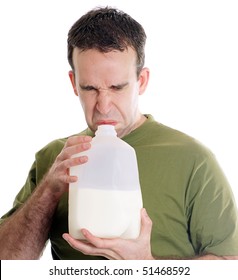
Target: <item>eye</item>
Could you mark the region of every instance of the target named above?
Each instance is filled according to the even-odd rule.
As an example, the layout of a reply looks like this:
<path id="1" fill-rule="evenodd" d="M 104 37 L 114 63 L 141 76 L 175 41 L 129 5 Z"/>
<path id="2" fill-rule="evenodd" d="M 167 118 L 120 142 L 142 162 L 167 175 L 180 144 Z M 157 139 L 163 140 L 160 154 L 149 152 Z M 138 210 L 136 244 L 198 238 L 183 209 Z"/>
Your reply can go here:
<path id="1" fill-rule="evenodd" d="M 122 89 L 122 87 L 120 86 L 112 86 L 111 89 L 117 91 Z"/>
<path id="2" fill-rule="evenodd" d="M 126 85 L 127 84 L 123 84 L 119 85 L 112 85 L 111 88 L 110 86 L 111 90 L 116 91 L 120 91 L 124 89 Z"/>
<path id="3" fill-rule="evenodd" d="M 92 86 L 80 86 L 81 90 L 84 91 L 95 91 L 96 89 Z"/>

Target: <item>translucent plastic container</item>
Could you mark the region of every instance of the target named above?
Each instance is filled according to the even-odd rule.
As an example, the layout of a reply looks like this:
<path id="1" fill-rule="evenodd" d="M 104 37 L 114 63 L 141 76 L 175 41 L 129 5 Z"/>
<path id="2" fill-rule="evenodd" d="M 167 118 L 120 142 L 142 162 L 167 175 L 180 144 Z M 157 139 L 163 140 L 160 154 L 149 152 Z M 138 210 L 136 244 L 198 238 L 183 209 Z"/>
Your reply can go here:
<path id="1" fill-rule="evenodd" d="M 93 234 L 98 237 L 107 238 L 112 238 L 119 237 L 127 239 L 134 239 L 138 237 L 140 230 L 140 211 L 142 207 L 142 200 L 136 155 L 134 149 L 125 142 L 116 136 L 116 132 L 114 126 L 110 125 L 101 125 L 96 132 L 96 136 L 92 139 L 92 145 L 90 149 L 79 154 L 81 155 L 87 155 L 89 160 L 85 164 L 70 168 L 70 174 L 78 177 L 78 181 L 69 185 L 69 232 L 75 239 L 85 239 L 80 231 L 84 228 L 89 230 Z"/>

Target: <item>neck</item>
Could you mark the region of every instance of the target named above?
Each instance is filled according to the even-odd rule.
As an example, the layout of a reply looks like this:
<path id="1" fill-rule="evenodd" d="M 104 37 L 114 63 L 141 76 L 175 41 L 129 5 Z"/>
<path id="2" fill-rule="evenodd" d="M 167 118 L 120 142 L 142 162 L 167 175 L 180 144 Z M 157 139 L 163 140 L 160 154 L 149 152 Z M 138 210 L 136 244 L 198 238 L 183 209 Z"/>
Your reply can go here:
<path id="1" fill-rule="evenodd" d="M 141 114 L 137 121 L 134 123 L 135 124 L 122 131 L 120 132 L 122 133 L 118 133 L 118 137 L 121 138 L 122 138 L 127 135 L 129 134 L 137 128 L 141 126 L 146 120 L 147 118 L 142 114 Z"/>

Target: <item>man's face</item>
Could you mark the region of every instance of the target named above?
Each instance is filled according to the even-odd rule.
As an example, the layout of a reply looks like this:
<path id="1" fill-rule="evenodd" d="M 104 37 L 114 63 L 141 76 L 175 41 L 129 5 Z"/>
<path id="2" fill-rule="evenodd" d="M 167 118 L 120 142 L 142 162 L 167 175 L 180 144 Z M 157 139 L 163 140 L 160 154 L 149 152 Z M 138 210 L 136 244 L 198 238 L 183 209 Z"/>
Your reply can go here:
<path id="1" fill-rule="evenodd" d="M 136 53 L 131 47 L 122 52 L 118 51 L 113 51 L 106 53 L 102 53 L 95 49 L 83 51 L 75 47 L 73 54 L 73 61 L 75 69 L 75 73 L 71 72 L 69 74 L 75 93 L 80 99 L 87 123 L 91 130 L 96 131 L 98 125 L 107 124 L 111 124 L 115 126 L 118 136 L 123 137 L 142 123 L 143 117 L 139 111 L 138 104 L 138 98 L 145 90 L 148 82 L 149 72 L 147 68 L 143 69 L 138 78 L 136 74 Z"/>

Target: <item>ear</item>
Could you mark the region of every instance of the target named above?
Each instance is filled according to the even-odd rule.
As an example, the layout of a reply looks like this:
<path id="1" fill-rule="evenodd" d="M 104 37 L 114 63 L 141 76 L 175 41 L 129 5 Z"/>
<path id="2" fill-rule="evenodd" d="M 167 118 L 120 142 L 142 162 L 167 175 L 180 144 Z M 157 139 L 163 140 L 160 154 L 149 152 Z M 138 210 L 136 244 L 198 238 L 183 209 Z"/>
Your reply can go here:
<path id="1" fill-rule="evenodd" d="M 142 95 L 145 91 L 147 87 L 149 81 L 149 77 L 150 73 L 149 68 L 146 68 L 146 67 L 141 70 L 138 80 L 139 82 L 139 95 Z"/>
<path id="2" fill-rule="evenodd" d="M 78 94 L 75 81 L 75 75 L 73 71 L 69 71 L 69 74 L 68 72 L 70 80 L 74 91 L 75 95 L 78 96 Z"/>

